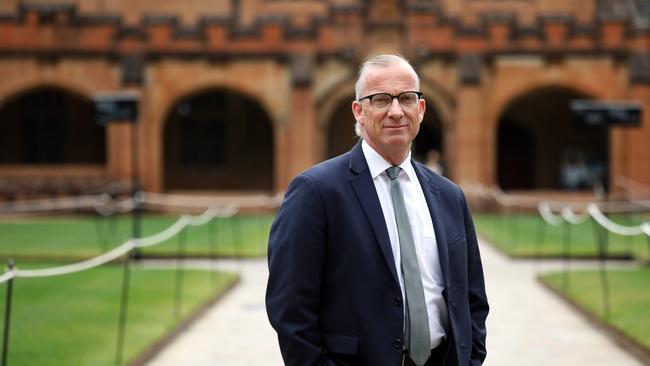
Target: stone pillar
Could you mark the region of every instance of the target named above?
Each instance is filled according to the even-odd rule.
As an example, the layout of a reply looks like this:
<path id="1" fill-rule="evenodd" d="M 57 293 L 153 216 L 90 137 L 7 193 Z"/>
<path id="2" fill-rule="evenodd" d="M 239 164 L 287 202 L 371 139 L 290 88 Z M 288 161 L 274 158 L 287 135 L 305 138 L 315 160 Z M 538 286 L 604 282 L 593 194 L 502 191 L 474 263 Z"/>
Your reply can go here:
<path id="1" fill-rule="evenodd" d="M 107 159 L 108 171 L 111 179 L 118 180 L 127 180 L 131 178 L 132 170 L 132 146 L 131 141 L 134 124 L 123 122 L 112 122 L 107 125 Z"/>
<path id="2" fill-rule="evenodd" d="M 456 113 L 452 141 L 452 179 L 460 184 L 477 183 L 489 184 L 488 176 L 490 163 L 495 157 L 486 149 L 489 145 L 484 142 L 492 136 L 485 132 L 484 109 L 484 100 L 480 83 L 480 76 L 481 60 L 479 55 L 461 55 L 459 61 L 459 86 L 457 96 Z"/>
<path id="3" fill-rule="evenodd" d="M 630 90 L 629 99 L 636 102 L 640 105 L 642 111 L 641 118 L 641 126 L 637 127 L 617 127 L 612 129 L 612 135 L 610 183 L 612 187 L 616 187 L 616 177 L 624 177 L 634 181 L 650 185 L 650 144 L 647 143 L 650 141 L 650 85 L 632 85 Z"/>
<path id="4" fill-rule="evenodd" d="M 619 176 L 625 177 L 637 182 L 650 185 L 650 129 L 650 54 L 636 54 L 631 57 L 630 68 L 630 79 L 631 83 L 627 99 L 638 103 L 641 108 L 641 127 L 624 127 L 614 128 L 612 132 L 611 162 L 610 181 L 611 187 L 616 187 L 615 179 Z"/>
<path id="5" fill-rule="evenodd" d="M 287 182 L 278 188 L 283 190 L 292 178 L 317 162 L 317 128 L 314 97 L 312 88 L 313 60 L 309 55 L 297 55 L 291 59 L 292 89 L 290 95 L 290 108 L 285 142 L 286 156 L 285 161 L 288 166 L 284 171 L 285 176 L 280 183 Z"/>

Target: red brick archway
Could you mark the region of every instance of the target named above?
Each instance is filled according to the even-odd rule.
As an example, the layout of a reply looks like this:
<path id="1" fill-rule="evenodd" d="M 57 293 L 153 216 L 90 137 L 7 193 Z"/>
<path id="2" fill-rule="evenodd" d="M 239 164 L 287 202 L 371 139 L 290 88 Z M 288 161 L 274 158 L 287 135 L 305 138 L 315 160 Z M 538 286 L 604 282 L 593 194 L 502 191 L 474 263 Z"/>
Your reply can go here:
<path id="1" fill-rule="evenodd" d="M 274 156 L 273 129 L 269 116 L 257 102 L 249 97 L 231 90 L 216 88 L 198 91 L 183 97 L 174 104 L 167 116 L 164 128 L 164 186 L 169 190 L 269 191 L 273 189 Z"/>
<path id="2" fill-rule="evenodd" d="M 586 189 L 597 182 L 606 183 L 608 179 L 609 155 L 608 131 L 604 128 L 585 128 L 572 123 L 569 112 L 569 102 L 573 99 L 585 99 L 590 97 L 586 94 L 566 87 L 548 86 L 529 91 L 511 101 L 500 117 L 497 129 L 497 147 L 496 156 L 498 184 L 504 189 L 554 189 L 577 188 L 565 180 L 568 167 L 579 161 L 585 174 L 578 188 Z"/>
<path id="3" fill-rule="evenodd" d="M 3 152 L 0 156 L 0 164 L 5 165 L 23 164 L 38 166 L 69 165 L 104 165 L 106 161 L 106 136 L 105 127 L 96 125 L 93 116 L 92 102 L 86 97 L 61 87 L 49 85 L 41 85 L 16 93 L 5 102 L 0 109 L 0 119 L 3 131 L 0 135 L 0 144 L 3 148 Z"/>

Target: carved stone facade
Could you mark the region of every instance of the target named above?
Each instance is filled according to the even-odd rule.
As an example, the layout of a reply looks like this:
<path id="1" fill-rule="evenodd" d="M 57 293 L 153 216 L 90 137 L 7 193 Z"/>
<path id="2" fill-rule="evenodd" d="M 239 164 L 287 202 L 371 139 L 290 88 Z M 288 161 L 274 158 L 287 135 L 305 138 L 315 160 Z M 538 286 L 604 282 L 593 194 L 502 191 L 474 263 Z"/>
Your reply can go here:
<path id="1" fill-rule="evenodd" d="M 112 181 L 131 175 L 131 135 L 137 127 L 139 167 L 144 188 L 153 191 L 195 189 L 225 191 L 237 190 L 274 192 L 284 190 L 293 175 L 355 143 L 350 102 L 354 97 L 353 85 L 359 63 L 370 55 L 387 52 L 399 53 L 411 60 L 420 74 L 428 113 L 414 148 L 415 156 L 424 157 L 429 149 L 442 150 L 447 175 L 459 183 L 499 184 L 512 189 L 561 189 L 561 167 L 575 156 L 585 159 L 595 172 L 611 182 L 617 175 L 650 184 L 650 84 L 647 68 L 650 51 L 650 30 L 636 26 L 632 15 L 613 17 L 599 12 L 596 1 L 504 0 L 284 0 L 64 1 L 6 2 L 0 3 L 0 119 L 28 120 L 24 115 L 6 114 L 25 104 L 25 96 L 51 89 L 89 102 L 99 93 L 129 91 L 140 96 L 140 116 L 137 125 L 112 124 L 104 128 L 105 155 L 92 163 L 34 161 L 24 157 L 0 159 L 0 179 L 79 175 L 100 176 Z M 643 108 L 642 126 L 589 131 L 570 125 L 567 104 L 573 98 L 635 102 Z M 194 147 L 212 158 L 198 156 L 187 148 Z M 24 136 L 23 144 L 37 144 L 32 136 Z M 14 149 L 41 149 L 36 145 Z M 65 146 L 76 144 L 70 136 Z M 189 184 L 204 179 L 206 184 Z"/>

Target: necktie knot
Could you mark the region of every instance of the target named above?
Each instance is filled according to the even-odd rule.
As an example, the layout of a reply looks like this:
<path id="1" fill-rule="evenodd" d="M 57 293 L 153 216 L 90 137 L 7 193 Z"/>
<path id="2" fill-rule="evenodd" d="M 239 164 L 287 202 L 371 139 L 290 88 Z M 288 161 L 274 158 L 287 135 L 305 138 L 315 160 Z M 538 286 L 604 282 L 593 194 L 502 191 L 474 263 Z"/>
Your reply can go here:
<path id="1" fill-rule="evenodd" d="M 401 169 L 399 166 L 393 166 L 386 169 L 386 172 L 388 176 L 391 180 L 392 181 L 396 180 L 398 176 Z"/>

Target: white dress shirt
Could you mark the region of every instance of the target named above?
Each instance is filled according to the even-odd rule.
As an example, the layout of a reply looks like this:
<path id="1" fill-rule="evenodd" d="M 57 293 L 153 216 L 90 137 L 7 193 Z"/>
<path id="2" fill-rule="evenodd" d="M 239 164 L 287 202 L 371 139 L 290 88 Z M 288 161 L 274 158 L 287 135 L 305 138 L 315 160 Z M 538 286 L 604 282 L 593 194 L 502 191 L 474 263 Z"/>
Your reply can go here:
<path id="1" fill-rule="evenodd" d="M 399 166 L 401 170 L 398 177 L 406 206 L 410 225 L 413 233 L 414 244 L 423 285 L 425 301 L 426 301 L 432 349 L 438 346 L 446 335 L 446 329 L 448 321 L 447 309 L 442 294 L 444 284 L 440 266 L 436 239 L 432 221 L 421 186 L 411 162 L 411 156 L 410 151 L 408 156 Z M 390 185 L 390 179 L 385 170 L 393 165 L 388 162 L 363 140 L 362 149 L 379 198 L 387 228 L 403 297 L 404 299 L 404 282 L 401 267 L 401 258 L 397 225 L 393 207 Z"/>

